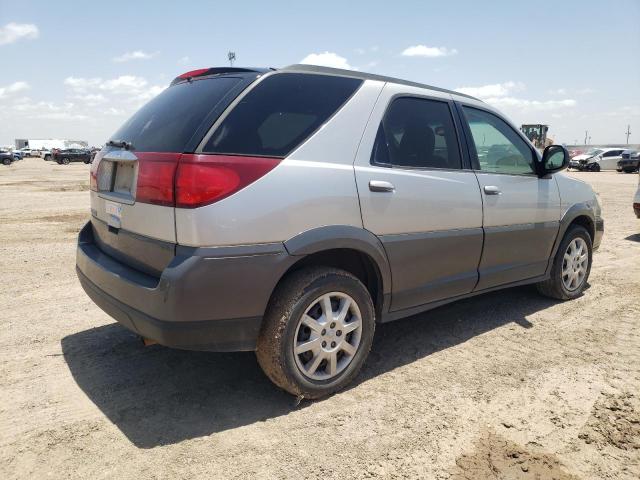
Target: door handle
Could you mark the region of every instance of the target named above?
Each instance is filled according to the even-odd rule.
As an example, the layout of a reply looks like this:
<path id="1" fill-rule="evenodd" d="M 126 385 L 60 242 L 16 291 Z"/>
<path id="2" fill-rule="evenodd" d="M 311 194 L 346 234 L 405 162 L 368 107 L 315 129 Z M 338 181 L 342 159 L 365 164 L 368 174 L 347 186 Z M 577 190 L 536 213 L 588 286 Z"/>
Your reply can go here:
<path id="1" fill-rule="evenodd" d="M 395 189 L 394 185 L 390 182 L 384 181 L 371 180 L 369 183 L 369 190 L 373 192 L 393 192 Z"/>
<path id="2" fill-rule="evenodd" d="M 487 195 L 501 195 L 502 193 L 500 189 L 496 186 L 484 186 L 484 193 Z"/>

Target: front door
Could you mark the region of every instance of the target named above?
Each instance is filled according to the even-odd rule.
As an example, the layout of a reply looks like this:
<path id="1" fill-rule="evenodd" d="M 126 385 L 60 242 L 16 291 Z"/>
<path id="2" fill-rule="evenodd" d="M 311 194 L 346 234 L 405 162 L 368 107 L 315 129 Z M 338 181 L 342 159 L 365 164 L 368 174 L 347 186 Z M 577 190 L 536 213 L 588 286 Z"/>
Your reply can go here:
<path id="1" fill-rule="evenodd" d="M 484 220 L 484 246 L 479 268 L 479 280 L 476 291 L 524 280 L 544 274 L 559 227 L 560 211 L 560 199 L 557 184 L 551 176 L 540 178 L 535 174 L 534 162 L 538 161 L 533 149 L 514 128 L 494 113 L 470 106 L 462 106 L 463 115 L 468 125 L 469 147 L 483 198 Z"/>
<path id="2" fill-rule="evenodd" d="M 471 292 L 477 282 L 477 269 L 482 247 L 482 204 L 479 188 L 473 171 L 464 167 L 453 113 L 455 108 L 449 96 L 435 91 L 433 96 L 425 97 L 422 89 L 388 84 L 384 88 L 373 112 L 356 158 L 355 171 L 364 228 L 377 235 L 386 250 L 392 273 L 392 291 L 391 310 L 396 311 Z"/>

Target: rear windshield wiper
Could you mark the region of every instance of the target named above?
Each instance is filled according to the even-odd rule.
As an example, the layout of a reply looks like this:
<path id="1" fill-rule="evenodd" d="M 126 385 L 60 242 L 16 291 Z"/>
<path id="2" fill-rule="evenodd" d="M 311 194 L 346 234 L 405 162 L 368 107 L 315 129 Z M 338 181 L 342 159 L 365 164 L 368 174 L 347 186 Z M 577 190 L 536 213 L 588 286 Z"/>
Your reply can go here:
<path id="1" fill-rule="evenodd" d="M 131 142 L 128 142 L 120 140 L 110 140 L 105 144 L 108 146 L 113 146 L 123 148 L 127 150 L 133 149 L 133 146 Z"/>

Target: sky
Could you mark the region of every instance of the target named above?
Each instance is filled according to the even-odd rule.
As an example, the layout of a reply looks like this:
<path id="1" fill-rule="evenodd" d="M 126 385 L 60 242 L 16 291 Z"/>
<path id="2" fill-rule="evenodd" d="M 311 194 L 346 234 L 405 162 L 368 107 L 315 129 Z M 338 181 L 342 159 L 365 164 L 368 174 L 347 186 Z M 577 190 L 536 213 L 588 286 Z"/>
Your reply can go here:
<path id="1" fill-rule="evenodd" d="M 515 123 L 547 123 L 556 143 L 583 143 L 587 129 L 591 144 L 625 143 L 627 125 L 631 125 L 630 143 L 640 143 L 640 0 L 515 1 L 321 1 L 172 2 L 111 0 L 107 2 L 0 0 L 0 145 L 13 144 L 15 138 L 62 138 L 85 140 L 101 146 L 134 111 L 165 88 L 175 76 L 195 68 L 228 65 L 227 51 L 236 52 L 236 66 L 280 67 L 296 63 L 311 63 L 370 72 L 457 90 L 477 96 L 504 112 Z"/>

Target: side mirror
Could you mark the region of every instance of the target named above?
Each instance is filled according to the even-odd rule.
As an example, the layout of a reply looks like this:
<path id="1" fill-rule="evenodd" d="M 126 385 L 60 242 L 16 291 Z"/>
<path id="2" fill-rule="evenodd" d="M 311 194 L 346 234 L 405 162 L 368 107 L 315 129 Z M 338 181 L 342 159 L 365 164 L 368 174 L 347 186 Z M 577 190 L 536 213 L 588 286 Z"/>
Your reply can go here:
<path id="1" fill-rule="evenodd" d="M 541 164 L 541 170 L 540 175 L 542 176 L 560 171 L 564 169 L 569 165 L 570 157 L 566 148 L 560 145 L 552 145 L 546 147 L 543 152 Z"/>

